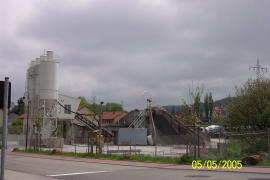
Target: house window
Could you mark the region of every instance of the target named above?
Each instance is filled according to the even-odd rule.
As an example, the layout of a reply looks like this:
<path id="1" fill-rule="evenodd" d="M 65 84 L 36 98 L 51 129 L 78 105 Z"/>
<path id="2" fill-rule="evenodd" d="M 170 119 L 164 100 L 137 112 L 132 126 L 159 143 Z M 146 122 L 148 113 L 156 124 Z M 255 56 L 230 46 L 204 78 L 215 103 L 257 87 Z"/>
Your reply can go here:
<path id="1" fill-rule="evenodd" d="M 71 105 L 65 105 L 65 112 L 64 110 L 65 114 L 71 114 Z"/>

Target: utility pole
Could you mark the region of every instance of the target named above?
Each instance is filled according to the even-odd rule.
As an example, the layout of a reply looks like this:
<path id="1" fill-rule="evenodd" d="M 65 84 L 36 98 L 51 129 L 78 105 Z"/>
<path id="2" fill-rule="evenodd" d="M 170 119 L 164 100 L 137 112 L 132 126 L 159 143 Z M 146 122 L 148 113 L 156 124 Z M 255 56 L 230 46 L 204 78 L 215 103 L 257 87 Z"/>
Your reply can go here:
<path id="1" fill-rule="evenodd" d="M 149 112 L 148 114 L 151 122 L 152 128 L 152 136 L 154 145 L 156 145 L 157 141 L 157 135 L 155 125 L 153 118 L 152 109 L 152 104 L 151 106 L 152 100 L 153 99 L 149 98 L 147 100 L 147 108 Z"/>
<path id="2" fill-rule="evenodd" d="M 99 146 L 99 154 L 103 153 L 102 152 L 101 141 L 101 136 L 102 132 L 101 134 L 102 128 L 102 124 L 101 126 L 102 121 L 102 117 L 103 111 L 102 106 L 104 102 L 100 102 L 100 108 L 99 123 L 99 134 L 98 132 L 99 135 L 98 140 L 99 144 L 98 142 Z"/>
<path id="3" fill-rule="evenodd" d="M 9 100 L 10 94 L 9 96 L 10 91 L 10 87 L 9 78 L 7 77 L 5 77 L 4 85 L 4 89 L 3 106 L 3 130 L 2 139 L 1 156 L 1 171 L 0 180 L 4 180 L 4 176 L 5 160 L 5 155 L 7 146 L 7 142 L 6 138 L 7 134 L 7 120 L 8 112 Z"/>

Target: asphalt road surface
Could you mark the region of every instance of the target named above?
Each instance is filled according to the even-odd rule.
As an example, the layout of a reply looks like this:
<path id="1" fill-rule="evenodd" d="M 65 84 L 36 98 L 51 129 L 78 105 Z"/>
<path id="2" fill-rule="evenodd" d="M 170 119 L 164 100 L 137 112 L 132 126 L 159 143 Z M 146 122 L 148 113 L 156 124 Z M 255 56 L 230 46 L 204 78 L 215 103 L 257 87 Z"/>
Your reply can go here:
<path id="1" fill-rule="evenodd" d="M 203 179 L 212 180 L 270 180 L 270 174 L 241 173 L 237 172 L 212 172 L 208 171 L 186 170 L 175 170 L 169 169 L 153 168 L 130 166 L 114 165 L 108 164 L 90 163 L 70 161 L 60 160 L 45 159 L 28 157 L 8 155 L 7 160 L 6 168 L 9 173 L 14 173 L 14 178 L 16 173 L 31 174 L 34 179 L 52 179 L 75 180 L 145 180 L 143 179 L 150 180 L 205 180 Z M 22 180 L 19 176 L 16 180 Z"/>

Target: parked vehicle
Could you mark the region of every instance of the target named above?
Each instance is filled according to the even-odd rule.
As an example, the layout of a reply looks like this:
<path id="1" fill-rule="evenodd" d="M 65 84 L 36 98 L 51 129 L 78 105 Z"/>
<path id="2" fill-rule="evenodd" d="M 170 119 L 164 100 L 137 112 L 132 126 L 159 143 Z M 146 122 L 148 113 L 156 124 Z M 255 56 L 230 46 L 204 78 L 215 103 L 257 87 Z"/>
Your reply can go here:
<path id="1" fill-rule="evenodd" d="M 211 132 L 212 133 L 217 132 L 221 131 L 219 130 L 223 128 L 222 127 L 218 125 L 212 125 L 208 126 L 205 128 L 206 132 Z"/>

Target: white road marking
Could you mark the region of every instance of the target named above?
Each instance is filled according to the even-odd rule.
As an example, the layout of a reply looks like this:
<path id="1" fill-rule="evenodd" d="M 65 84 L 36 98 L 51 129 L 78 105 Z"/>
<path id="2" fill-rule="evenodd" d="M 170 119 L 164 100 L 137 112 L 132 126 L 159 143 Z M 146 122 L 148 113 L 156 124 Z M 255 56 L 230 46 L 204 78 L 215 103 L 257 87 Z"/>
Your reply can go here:
<path id="1" fill-rule="evenodd" d="M 89 174 L 100 173 L 111 172 L 109 171 L 93 171 L 91 172 L 85 172 L 71 173 L 62 174 L 48 175 L 46 176 L 52 177 L 63 176 L 76 175 Z"/>

